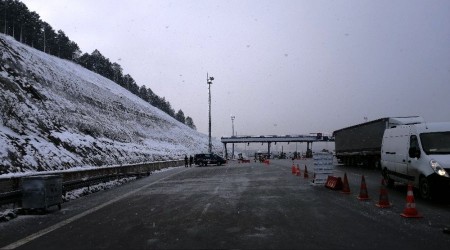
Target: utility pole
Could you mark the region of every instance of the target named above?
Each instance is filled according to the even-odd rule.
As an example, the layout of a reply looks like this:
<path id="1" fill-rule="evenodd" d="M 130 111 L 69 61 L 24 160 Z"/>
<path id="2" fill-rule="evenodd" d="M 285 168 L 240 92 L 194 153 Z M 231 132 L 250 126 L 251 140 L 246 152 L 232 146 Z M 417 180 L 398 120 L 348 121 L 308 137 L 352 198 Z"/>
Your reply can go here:
<path id="1" fill-rule="evenodd" d="M 232 137 L 235 136 L 234 131 L 234 122 L 235 116 L 233 115 L 231 115 L 232 125 Z M 234 159 L 234 143 L 232 143 L 232 159 Z"/>
<path id="2" fill-rule="evenodd" d="M 207 72 L 207 81 L 209 93 L 209 143 L 208 147 L 209 153 L 212 153 L 212 149 L 211 134 L 211 92 L 210 87 L 214 78 L 215 77 L 209 77 Z"/>

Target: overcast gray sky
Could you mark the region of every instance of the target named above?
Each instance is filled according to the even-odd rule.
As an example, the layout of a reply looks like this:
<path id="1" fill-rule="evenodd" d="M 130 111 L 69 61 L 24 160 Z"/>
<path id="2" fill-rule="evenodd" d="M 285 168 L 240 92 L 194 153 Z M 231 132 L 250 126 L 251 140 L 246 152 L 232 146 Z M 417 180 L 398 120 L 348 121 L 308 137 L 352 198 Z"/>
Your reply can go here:
<path id="1" fill-rule="evenodd" d="M 121 1 L 99 0 L 22 0 L 31 11 L 35 11 L 56 30 L 62 29 L 69 38 L 78 44 L 83 53 L 97 49 L 113 62 L 118 62 L 136 81 L 139 86 L 145 85 L 170 102 L 175 111 L 182 109 L 186 116 L 191 116 L 200 132 L 208 134 L 208 87 L 206 83 L 206 73 L 215 78 L 211 87 L 212 99 L 212 136 L 231 136 L 232 125 L 230 116 L 235 115 L 235 131 L 239 135 L 307 134 L 313 132 L 327 132 L 364 122 L 364 116 L 371 120 L 391 116 L 421 115 L 428 121 L 450 121 L 450 0 L 361 1 L 273 0 L 240 0 L 218 1 L 213 0 L 145 1 L 133 0 Z"/>

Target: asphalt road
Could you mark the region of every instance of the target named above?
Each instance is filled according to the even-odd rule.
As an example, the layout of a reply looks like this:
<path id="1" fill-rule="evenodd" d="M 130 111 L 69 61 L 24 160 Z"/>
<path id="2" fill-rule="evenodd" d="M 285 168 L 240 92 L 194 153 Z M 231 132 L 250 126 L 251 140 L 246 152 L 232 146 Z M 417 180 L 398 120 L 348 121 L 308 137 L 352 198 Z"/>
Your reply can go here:
<path id="1" fill-rule="evenodd" d="M 55 209 L 44 215 L 23 215 L 6 223 L 0 223 L 0 247 L 24 249 L 210 249 L 224 248 L 231 249 L 290 249 L 294 248 L 309 249 L 447 249 L 450 245 L 450 235 L 442 232 L 450 223 L 450 201 L 431 202 L 415 198 L 416 208 L 424 218 L 404 218 L 400 216 L 406 206 L 406 187 L 400 186 L 388 189 L 388 199 L 394 205 L 389 208 L 380 208 L 374 205 L 379 201 L 381 175 L 378 171 L 355 167 L 336 166 L 334 176 L 342 176 L 347 173 L 351 194 L 346 194 L 311 184 L 311 173 L 309 179 L 291 174 L 292 160 L 272 160 L 269 165 L 253 162 L 240 164 L 233 162 L 223 166 L 196 167 L 188 168 L 181 167 L 137 180 L 114 189 L 99 192 L 63 204 L 62 210 Z M 365 175 L 370 201 L 360 201 L 356 198 L 360 191 L 361 175 Z M 298 164 L 303 172 L 305 164 L 312 171 L 313 161 L 294 161 Z"/>

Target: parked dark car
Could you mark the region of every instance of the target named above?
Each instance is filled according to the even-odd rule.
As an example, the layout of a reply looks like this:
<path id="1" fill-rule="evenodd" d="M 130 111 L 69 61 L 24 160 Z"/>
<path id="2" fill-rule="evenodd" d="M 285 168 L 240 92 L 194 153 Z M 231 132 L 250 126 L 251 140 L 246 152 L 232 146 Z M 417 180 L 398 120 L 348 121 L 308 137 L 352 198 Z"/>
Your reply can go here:
<path id="1" fill-rule="evenodd" d="M 218 155 L 217 154 L 209 153 L 203 153 L 201 154 L 196 154 L 194 157 L 194 164 L 197 165 L 202 166 L 206 166 L 209 164 L 215 164 L 219 166 L 226 163 L 226 160 Z"/>

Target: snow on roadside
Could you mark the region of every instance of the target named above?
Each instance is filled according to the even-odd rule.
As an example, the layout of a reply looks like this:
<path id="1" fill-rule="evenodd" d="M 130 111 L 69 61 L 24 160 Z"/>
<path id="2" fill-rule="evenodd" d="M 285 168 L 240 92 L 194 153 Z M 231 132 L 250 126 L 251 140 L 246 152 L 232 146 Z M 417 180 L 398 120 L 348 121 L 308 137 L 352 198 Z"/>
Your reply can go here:
<path id="1" fill-rule="evenodd" d="M 0 105 L 0 170 L 0 175 L 12 173 L 64 170 L 76 167 L 103 166 L 118 164 L 133 164 L 151 161 L 178 160 L 184 156 L 208 151 L 208 136 L 191 129 L 114 82 L 70 61 L 57 58 L 20 43 L 8 36 L 0 34 Z M 220 153 L 224 147 L 218 139 L 212 139 L 213 151 Z"/>
<path id="2" fill-rule="evenodd" d="M 133 181 L 137 179 L 136 177 L 127 177 L 119 179 L 93 185 L 89 187 L 84 187 L 77 189 L 72 190 L 63 195 L 63 202 L 68 202 L 87 195 L 104 190 L 110 189 L 127 183 Z M 17 217 L 20 212 L 21 208 L 15 208 L 15 206 L 11 204 L 3 206 L 0 206 L 0 223 L 9 221 Z M 155 170 L 150 174 L 158 174 L 175 169 L 183 167 L 184 166 L 179 166 L 173 167 L 164 168 L 160 170 Z"/>

